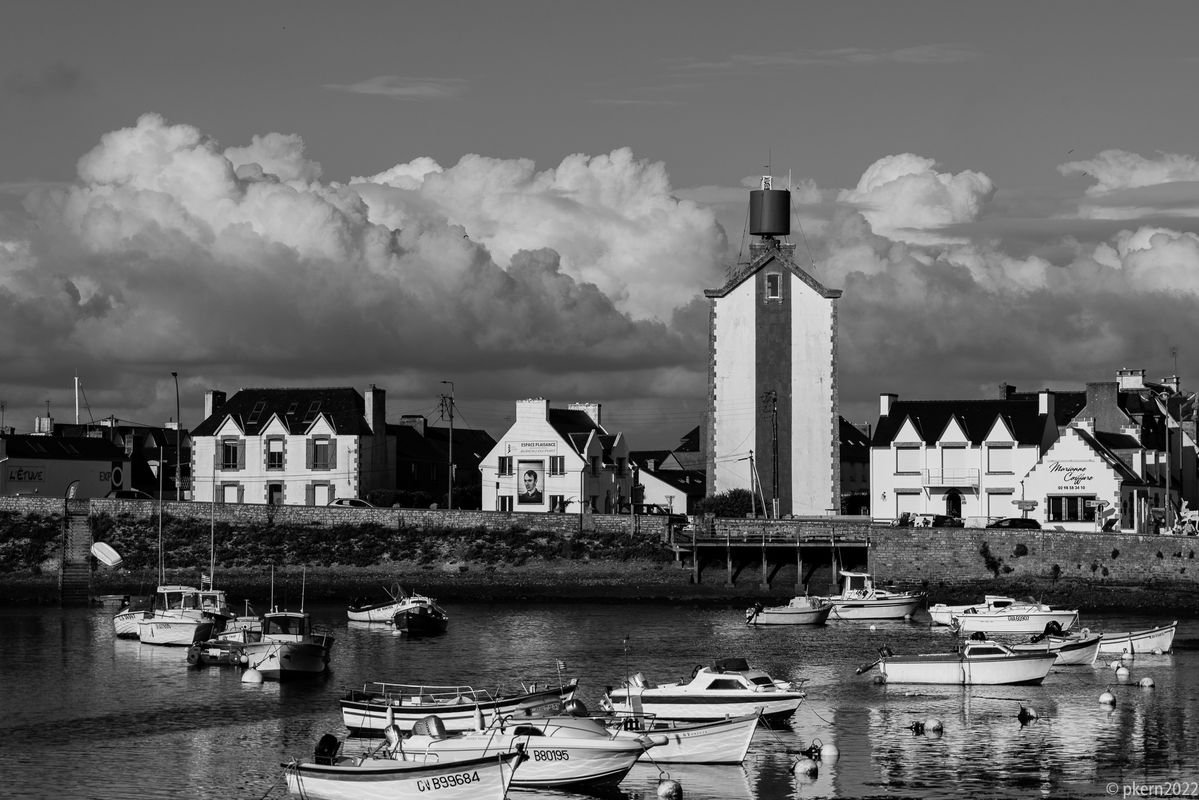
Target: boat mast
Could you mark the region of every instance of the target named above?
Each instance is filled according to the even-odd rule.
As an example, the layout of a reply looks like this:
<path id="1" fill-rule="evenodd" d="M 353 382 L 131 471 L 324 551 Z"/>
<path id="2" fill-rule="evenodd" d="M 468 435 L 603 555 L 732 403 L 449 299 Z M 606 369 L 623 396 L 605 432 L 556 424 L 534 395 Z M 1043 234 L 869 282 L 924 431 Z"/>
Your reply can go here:
<path id="1" fill-rule="evenodd" d="M 158 540 L 159 562 L 159 578 L 158 583 L 160 586 L 165 584 L 165 575 L 163 551 L 162 530 L 162 505 L 163 479 L 162 475 L 163 453 L 163 448 L 160 444 L 160 454 L 158 469 L 159 485 L 158 508 Z"/>

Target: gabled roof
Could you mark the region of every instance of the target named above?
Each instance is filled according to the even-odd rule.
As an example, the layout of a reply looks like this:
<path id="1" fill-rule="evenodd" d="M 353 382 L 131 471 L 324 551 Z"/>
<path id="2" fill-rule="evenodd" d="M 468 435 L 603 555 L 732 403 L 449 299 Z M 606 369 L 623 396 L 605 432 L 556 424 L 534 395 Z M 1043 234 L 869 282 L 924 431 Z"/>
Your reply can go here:
<path id="1" fill-rule="evenodd" d="M 562 409 L 548 408 L 548 423 L 564 440 L 568 441 L 576 452 L 582 453 L 592 434 L 601 435 L 607 435 L 602 426 L 597 425 L 587 413 L 581 410 L 573 409 Z M 609 442 L 604 447 L 606 455 L 611 446 Z"/>
<path id="2" fill-rule="evenodd" d="M 1114 453 L 1098 440 L 1098 438 L 1082 428 L 1073 427 L 1069 429 L 1077 433 L 1082 440 L 1091 447 L 1110 468 L 1118 473 L 1123 483 L 1129 485 L 1145 485 L 1144 480 L 1133 471 Z"/>
<path id="3" fill-rule="evenodd" d="M 90 437 L 65 437 L 27 434 L 15 434 L 4 437 L 6 457 L 13 458 L 60 460 L 121 461 L 126 459 L 125 451 L 105 439 Z"/>
<path id="4" fill-rule="evenodd" d="M 1060 427 L 1067 425 L 1086 406 L 1087 396 L 1085 391 L 1058 391 L 1053 391 L 1055 424 Z M 1037 402 L 1039 397 L 1039 392 L 1013 392 L 1008 399 L 1015 400 Z"/>
<path id="5" fill-rule="evenodd" d="M 213 436 L 227 418 L 232 418 L 245 436 L 259 436 L 272 419 L 277 418 L 290 435 L 303 435 L 319 417 L 324 417 L 337 435 L 369 435 L 371 431 L 365 419 L 365 400 L 354 388 L 259 388 L 240 390 L 192 431 L 192 436 Z"/>
<path id="6" fill-rule="evenodd" d="M 747 263 L 729 269 L 727 280 L 722 287 L 715 289 L 706 289 L 704 293 L 707 298 L 716 298 L 725 296 L 773 262 L 797 277 L 814 291 L 825 298 L 834 299 L 841 296 L 841 290 L 828 289 L 807 272 L 796 264 L 792 257 L 795 245 L 783 244 L 773 239 L 767 239 L 753 248 L 754 257 Z"/>
<path id="7" fill-rule="evenodd" d="M 909 420 L 925 444 L 935 445 L 952 420 L 956 420 L 972 445 L 980 446 L 998 418 L 1002 418 L 1018 444 L 1029 445 L 1041 445 L 1046 420 L 1040 414 L 1037 400 L 943 400 L 893 401 L 888 414 L 880 417 L 872 438 L 872 447 L 889 447 L 905 420 Z"/>

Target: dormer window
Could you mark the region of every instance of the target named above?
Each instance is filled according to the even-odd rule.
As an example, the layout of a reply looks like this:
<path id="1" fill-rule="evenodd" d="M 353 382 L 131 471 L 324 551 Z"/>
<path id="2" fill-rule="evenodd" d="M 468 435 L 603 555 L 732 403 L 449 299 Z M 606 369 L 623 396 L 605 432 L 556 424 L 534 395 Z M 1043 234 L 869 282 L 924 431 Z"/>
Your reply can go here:
<path id="1" fill-rule="evenodd" d="M 782 275 L 779 273 L 768 273 L 765 277 L 765 298 L 768 300 L 782 300 Z"/>

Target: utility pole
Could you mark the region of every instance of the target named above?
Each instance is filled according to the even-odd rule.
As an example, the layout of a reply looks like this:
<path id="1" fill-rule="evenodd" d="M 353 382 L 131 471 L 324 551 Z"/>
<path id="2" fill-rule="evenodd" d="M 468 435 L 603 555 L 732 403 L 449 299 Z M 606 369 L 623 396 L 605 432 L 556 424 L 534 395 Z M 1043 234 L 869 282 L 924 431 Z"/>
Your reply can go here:
<path id="1" fill-rule="evenodd" d="M 442 385 L 450 385 L 450 396 L 441 395 L 442 413 L 445 417 L 448 413 L 449 425 L 448 450 L 448 477 L 447 508 L 453 510 L 453 493 L 454 473 L 453 450 L 454 385 L 452 381 L 441 381 Z"/>
<path id="2" fill-rule="evenodd" d="M 181 432 L 180 404 L 178 378 L 177 372 L 173 371 L 171 373 L 175 383 L 176 403 L 176 415 L 175 419 L 176 427 L 176 435 L 175 470 L 176 502 L 181 501 L 181 444 L 180 442 Z"/>

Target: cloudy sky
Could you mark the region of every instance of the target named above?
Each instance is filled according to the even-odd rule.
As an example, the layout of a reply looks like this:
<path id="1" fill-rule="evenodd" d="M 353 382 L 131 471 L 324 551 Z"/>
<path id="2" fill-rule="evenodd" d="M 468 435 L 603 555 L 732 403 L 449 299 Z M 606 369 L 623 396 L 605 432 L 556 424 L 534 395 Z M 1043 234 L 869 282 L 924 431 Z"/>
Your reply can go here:
<path id="1" fill-rule="evenodd" d="M 438 398 L 453 380 L 459 424 L 503 434 L 521 397 L 602 402 L 608 430 L 626 432 L 634 449 L 671 446 L 699 422 L 705 406 L 707 307 L 703 297 L 744 254 L 747 195 L 765 171 L 793 189 L 792 243 L 819 280 L 844 292 L 840 308 L 841 405 L 847 419 L 872 420 L 880 391 L 911 398 L 994 397 L 1003 381 L 1024 390 L 1077 388 L 1130 367 L 1195 388 L 1199 329 L 1199 5 L 1192 2 L 709 2 L 423 2 L 85 3 L 45 0 L 7 5 L 0 37 L 0 387 L 4 424 L 28 432 L 38 414 L 73 421 L 76 374 L 83 385 L 80 417 L 161 424 L 175 416 L 174 371 L 178 371 L 184 426 L 200 422 L 204 390 L 263 386 L 382 386 L 392 412 L 437 415 Z"/>

